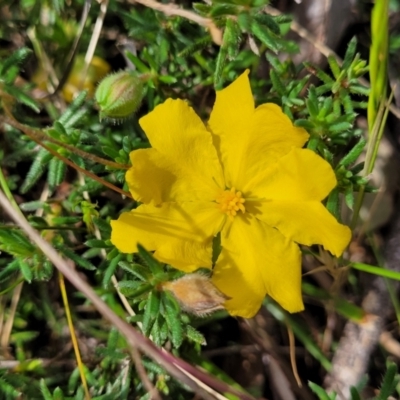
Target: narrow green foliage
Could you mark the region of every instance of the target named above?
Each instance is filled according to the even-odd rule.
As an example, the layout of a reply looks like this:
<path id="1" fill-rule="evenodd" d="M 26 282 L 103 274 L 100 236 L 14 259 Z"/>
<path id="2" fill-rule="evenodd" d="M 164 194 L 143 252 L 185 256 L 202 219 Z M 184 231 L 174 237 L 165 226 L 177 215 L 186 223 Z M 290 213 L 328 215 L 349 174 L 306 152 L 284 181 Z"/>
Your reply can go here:
<path id="1" fill-rule="evenodd" d="M 158 291 L 151 291 L 148 296 L 146 304 L 145 311 L 143 315 L 143 324 L 142 328 L 143 332 L 146 336 L 149 336 L 153 325 L 158 315 L 160 308 L 160 295 Z"/>
<path id="2" fill-rule="evenodd" d="M 124 296 L 129 297 L 135 297 L 139 294 L 141 294 L 138 290 L 139 288 L 143 288 L 143 286 L 142 282 L 138 281 L 132 281 L 124 280 L 118 284 L 118 287 L 120 291 Z"/>
<path id="3" fill-rule="evenodd" d="M 14 276 L 17 271 L 19 271 L 20 266 L 19 265 L 19 261 L 20 260 L 16 259 L 11 262 L 6 265 L 8 266 L 3 267 L 3 268 L 0 272 L 0 282 L 2 282 L 9 278 L 10 276 Z"/>
<path id="4" fill-rule="evenodd" d="M 350 182 L 346 188 L 345 187 L 344 196 L 345 202 L 349 209 L 353 210 L 354 202 L 354 189 L 352 184 Z"/>
<path id="5" fill-rule="evenodd" d="M 241 39 L 241 34 L 240 29 L 236 21 L 231 19 L 227 19 L 223 37 L 222 45 L 221 45 L 216 62 L 214 77 L 214 83 L 217 88 L 221 86 L 222 72 L 224 67 L 228 56 L 231 60 L 236 56 Z"/>
<path id="6" fill-rule="evenodd" d="M 202 334 L 190 325 L 187 325 L 186 328 L 186 335 L 189 340 L 193 340 L 192 341 L 201 345 L 206 345 L 206 341 L 204 335 Z"/>
<path id="7" fill-rule="evenodd" d="M 20 192 L 24 194 L 28 192 L 37 182 L 41 177 L 45 171 L 49 162 L 54 158 L 48 151 L 44 149 L 40 149 L 37 154 L 31 166 L 21 187 Z"/>
<path id="8" fill-rule="evenodd" d="M 16 76 L 11 79 L 7 77 L 7 73 L 15 68 L 16 65 L 21 65 L 24 61 L 32 52 L 30 49 L 24 47 L 19 49 L 12 53 L 10 57 L 9 57 L 0 64 L 0 77 L 8 84 L 12 84 Z M 13 74 L 14 76 L 14 71 Z"/>
<path id="9" fill-rule="evenodd" d="M 350 390 L 351 400 L 361 400 L 361 397 L 359 392 L 356 387 L 351 387 Z"/>
<path id="10" fill-rule="evenodd" d="M 279 95 L 284 96 L 284 95 L 286 91 L 285 87 L 280 78 L 278 73 L 273 69 L 270 72 L 271 84 L 272 82 L 273 87 Z"/>
<path id="11" fill-rule="evenodd" d="M 344 166 L 346 167 L 352 164 L 356 161 L 363 151 L 367 142 L 364 138 L 361 138 L 357 144 L 339 161 L 338 166 Z"/>
<path id="12" fill-rule="evenodd" d="M 276 21 L 273 17 L 269 15 L 264 13 L 259 13 L 261 14 L 256 14 L 255 13 L 254 18 L 259 24 L 263 25 L 269 29 L 273 34 L 278 35 L 281 33 L 279 24 Z"/>
<path id="13" fill-rule="evenodd" d="M 335 296 L 325 290 L 316 287 L 303 281 L 302 288 L 303 293 L 313 297 L 324 303 L 328 303 L 333 306 L 336 312 L 341 315 L 345 318 L 352 321 L 358 323 L 365 318 L 365 311 L 361 308 L 350 302 L 340 296 Z"/>
<path id="14" fill-rule="evenodd" d="M 60 387 L 56 387 L 53 393 L 53 400 L 64 400 L 64 396 L 62 391 Z"/>
<path id="15" fill-rule="evenodd" d="M 339 188 L 337 187 L 331 191 L 326 202 L 326 207 L 330 213 L 336 217 L 336 219 L 339 215 Z"/>
<path id="16" fill-rule="evenodd" d="M 230 4 L 216 4 L 215 6 L 211 8 L 209 12 L 209 16 L 215 18 L 222 17 L 228 15 L 234 15 L 236 14 L 238 10 L 236 5 Z"/>
<path id="17" fill-rule="evenodd" d="M 46 384 L 44 379 L 41 379 L 40 382 L 40 389 L 44 400 L 53 400 L 53 397 Z"/>
<path id="18" fill-rule="evenodd" d="M 335 400 L 336 398 L 336 394 L 334 394 L 328 395 L 324 389 L 318 385 L 314 383 L 309 381 L 308 384 L 308 385 L 313 392 L 317 395 L 319 400 Z"/>
<path id="19" fill-rule="evenodd" d="M 37 113 L 39 113 L 40 109 L 38 103 L 30 96 L 18 88 L 14 86 L 10 86 L 4 85 L 3 90 L 16 99 L 18 102 L 23 104 L 27 106 Z"/>
<path id="20" fill-rule="evenodd" d="M 251 30 L 251 26 L 252 18 L 250 14 L 246 12 L 242 12 L 238 14 L 237 19 L 238 24 L 242 31 L 246 32 Z"/>
<path id="21" fill-rule="evenodd" d="M 108 287 L 111 281 L 111 279 L 115 272 L 122 257 L 121 253 L 119 255 L 110 261 L 105 271 L 103 276 L 102 283 L 103 287 L 106 288 Z"/>
<path id="22" fill-rule="evenodd" d="M 198 2 L 194 3 L 193 2 L 192 6 L 196 12 L 197 11 L 200 15 L 206 16 L 210 13 L 211 9 L 211 7 L 210 5 Z"/>
<path id="23" fill-rule="evenodd" d="M 251 31 L 263 44 L 267 46 L 267 48 L 276 53 L 279 51 L 280 47 L 276 38 L 273 33 L 269 31 L 266 27 L 261 24 L 256 20 L 253 20 L 251 24 Z"/>
<path id="24" fill-rule="evenodd" d="M 66 171 L 66 164 L 60 160 L 56 158 L 52 158 L 49 163 L 48 176 L 49 189 L 52 193 L 58 185 L 60 185 L 64 178 Z"/>
<path id="25" fill-rule="evenodd" d="M 122 261 L 117 264 L 121 267 L 121 268 L 130 274 L 134 275 L 137 278 L 142 281 L 146 281 L 151 278 L 150 277 L 150 271 L 143 266 L 139 264 L 131 264 L 124 261 Z"/>
<path id="26" fill-rule="evenodd" d="M 20 270 L 23 277 L 28 283 L 32 283 L 31 282 L 33 278 L 33 274 L 30 265 L 26 262 L 22 260 L 21 260 L 19 264 Z"/>
<path id="27" fill-rule="evenodd" d="M 144 247 L 139 244 L 137 246 L 139 255 L 145 263 L 149 268 L 153 275 L 157 275 L 163 272 L 163 267 L 148 251 L 144 249 Z"/>
<path id="28" fill-rule="evenodd" d="M 177 302 L 170 292 L 166 291 L 161 293 L 162 297 L 162 301 L 164 313 L 163 314 L 168 325 L 170 331 L 172 344 L 175 348 L 179 348 L 182 343 L 184 336 L 182 325 L 180 319 L 180 308 Z"/>
<path id="29" fill-rule="evenodd" d="M 87 96 L 87 92 L 82 90 L 69 106 L 63 114 L 58 120 L 59 123 L 66 128 L 73 127 L 83 116 L 85 111 L 82 107 Z"/>
<path id="30" fill-rule="evenodd" d="M 397 365 L 393 363 L 389 363 L 387 367 L 386 373 L 385 373 L 382 384 L 379 394 L 375 399 L 376 400 L 385 400 L 389 398 L 393 393 L 396 387 L 399 382 L 398 371 Z"/>
<path id="31" fill-rule="evenodd" d="M 351 67 L 352 62 L 353 64 L 353 59 L 356 57 L 357 41 L 355 37 L 353 37 L 348 44 L 348 45 L 344 58 L 342 66 L 342 69 L 345 70 Z"/>
<path id="32" fill-rule="evenodd" d="M 389 0 L 380 0 L 375 3 L 371 15 L 371 43 L 369 64 L 370 66 L 370 73 L 371 91 L 368 104 L 368 123 L 369 131 L 372 132 L 378 112 L 379 104 L 386 99 L 387 74 L 388 56 L 388 39 L 389 35 L 388 28 L 388 21 L 389 15 L 388 10 L 389 4 Z"/>
<path id="33" fill-rule="evenodd" d="M 321 364 L 324 369 L 328 371 L 331 369 L 331 363 L 323 353 L 319 347 L 315 342 L 309 332 L 307 327 L 303 324 L 297 321 L 294 316 L 292 316 L 283 311 L 277 304 L 271 301 L 266 300 L 265 302 L 267 308 L 276 319 L 283 322 L 289 323 L 296 337 L 303 343 L 305 347 Z"/>
<path id="34" fill-rule="evenodd" d="M 395 271 L 389 270 L 382 267 L 378 267 L 366 264 L 354 262 L 352 262 L 349 266 L 355 269 L 368 273 L 378 276 L 380 276 L 388 278 L 395 280 L 400 280 L 400 273 L 399 273 Z"/>
<path id="35" fill-rule="evenodd" d="M 74 262 L 79 266 L 85 269 L 90 270 L 96 270 L 96 266 L 95 266 L 89 261 L 80 256 L 70 249 L 66 247 L 60 247 L 59 249 L 63 254 Z"/>
<path id="36" fill-rule="evenodd" d="M 91 240 L 87 240 L 85 243 L 86 246 L 94 248 L 107 248 L 108 246 L 104 240 L 94 239 L 89 239 Z"/>
<path id="37" fill-rule="evenodd" d="M 35 252 L 35 248 L 30 242 L 23 234 L 16 230 L 0 230 L 0 250 L 8 253 L 18 257 L 28 258 L 32 257 L 34 252 Z"/>
<path id="38" fill-rule="evenodd" d="M 334 56 L 330 55 L 327 59 L 331 70 L 333 75 L 336 78 L 334 79 L 338 79 L 341 73 L 341 69 L 339 64 Z"/>

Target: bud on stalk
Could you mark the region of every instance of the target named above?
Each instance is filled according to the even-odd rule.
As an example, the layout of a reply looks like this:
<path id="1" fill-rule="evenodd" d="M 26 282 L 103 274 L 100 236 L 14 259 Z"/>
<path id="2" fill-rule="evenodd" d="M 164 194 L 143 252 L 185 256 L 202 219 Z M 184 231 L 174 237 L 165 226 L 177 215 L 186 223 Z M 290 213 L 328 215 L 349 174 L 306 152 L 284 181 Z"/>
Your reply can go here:
<path id="1" fill-rule="evenodd" d="M 100 82 L 95 94 L 95 98 L 100 110 L 100 119 L 106 118 L 117 119 L 128 117 L 137 110 L 144 96 L 144 78 L 137 75 L 137 72 L 125 70 L 109 75 Z"/>

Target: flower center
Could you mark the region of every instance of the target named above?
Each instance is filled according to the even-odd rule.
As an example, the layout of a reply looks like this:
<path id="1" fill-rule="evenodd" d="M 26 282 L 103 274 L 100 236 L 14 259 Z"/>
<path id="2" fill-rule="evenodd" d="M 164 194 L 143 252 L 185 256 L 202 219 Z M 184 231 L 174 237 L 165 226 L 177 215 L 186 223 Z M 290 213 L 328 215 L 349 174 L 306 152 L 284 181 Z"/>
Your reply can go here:
<path id="1" fill-rule="evenodd" d="M 227 214 L 231 218 L 235 217 L 239 209 L 243 214 L 245 211 L 245 205 L 244 207 L 245 200 L 242 196 L 242 193 L 240 191 L 236 191 L 234 187 L 229 190 L 225 190 L 216 198 L 217 206 L 222 212 Z"/>

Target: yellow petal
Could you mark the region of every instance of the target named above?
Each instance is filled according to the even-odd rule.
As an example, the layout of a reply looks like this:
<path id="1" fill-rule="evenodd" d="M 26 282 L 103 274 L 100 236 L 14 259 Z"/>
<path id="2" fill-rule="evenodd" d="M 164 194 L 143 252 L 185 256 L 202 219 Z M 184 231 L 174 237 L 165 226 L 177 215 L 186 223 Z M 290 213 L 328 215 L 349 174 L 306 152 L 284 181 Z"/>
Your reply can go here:
<path id="1" fill-rule="evenodd" d="M 257 107 L 251 121 L 250 128 L 246 135 L 248 138 L 247 146 L 243 152 L 244 156 L 240 170 L 239 181 L 236 187 L 241 187 L 243 191 L 247 191 L 251 186 L 250 182 L 256 177 L 273 167 L 276 162 L 282 157 L 290 152 L 294 148 L 302 148 L 310 136 L 303 128 L 295 127 L 279 106 L 271 103 L 267 103 Z"/>
<path id="2" fill-rule="evenodd" d="M 216 99 L 209 121 L 209 126 L 214 136 L 214 142 L 224 170 L 226 185 L 229 187 L 235 186 L 237 182 L 236 178 L 238 174 L 240 166 L 240 160 L 243 154 L 243 146 L 246 141 L 246 134 L 248 131 L 249 123 L 254 113 L 254 102 L 248 77 L 248 69 L 228 87 L 220 91 L 216 91 Z"/>
<path id="3" fill-rule="evenodd" d="M 309 135 L 303 128 L 294 127 L 289 118 L 285 115 L 280 107 L 272 103 L 264 104 L 254 109 L 254 102 L 248 77 L 248 70 L 227 88 L 217 92 L 215 104 L 209 120 L 209 126 L 214 136 L 214 141 L 223 165 L 227 186 L 240 188 L 242 190 L 247 190 L 246 183 L 254 176 L 272 166 L 276 160 L 289 152 L 292 147 L 297 147 L 301 148 L 308 139 Z"/>
<path id="4" fill-rule="evenodd" d="M 166 156 L 155 149 L 144 149 L 133 151 L 130 155 L 132 166 L 126 173 L 126 180 L 133 197 L 138 201 L 158 205 L 163 202 L 178 201 L 213 201 L 224 187 L 223 183 L 218 186 L 213 176 L 207 174 L 208 162 L 206 158 L 200 154 L 198 160 L 204 160 L 203 170 L 196 170 L 189 165 L 188 161 L 193 160 L 197 156 L 190 153 L 191 151 L 195 151 L 196 142 L 186 152 L 181 154 L 180 159 L 173 159 Z"/>
<path id="5" fill-rule="evenodd" d="M 282 157 L 275 163 L 274 168 L 267 170 L 264 174 L 261 170 L 247 186 L 252 196 L 266 200 L 310 201 L 320 201 L 324 199 L 336 185 L 337 181 L 333 170 L 329 163 L 312 151 L 307 149 L 301 149 L 293 148 L 288 154 Z"/>
<path id="6" fill-rule="evenodd" d="M 321 203 L 317 202 L 298 202 L 274 200 L 270 202 L 248 203 L 247 210 L 256 214 L 258 219 L 262 220 L 270 226 L 278 229 L 285 237 L 298 243 L 306 245 L 319 244 L 336 256 L 340 256 L 343 252 L 349 243 L 351 238 L 351 230 L 346 226 L 339 223 Z"/>
<path id="7" fill-rule="evenodd" d="M 148 137 L 153 148 L 144 150 L 136 150 L 131 153 L 132 167 L 127 173 L 126 178 L 133 196 L 140 201 L 148 203 L 152 200 L 156 205 L 163 201 L 170 201 L 203 200 L 214 199 L 217 190 L 225 187 L 221 166 L 210 134 L 201 120 L 187 103 L 181 100 L 169 99 L 138 121 Z"/>
<path id="8" fill-rule="evenodd" d="M 128 253 L 136 252 L 138 243 L 142 244 L 147 250 L 155 250 L 155 255 L 160 261 L 172 264 L 176 267 L 186 271 L 191 271 L 200 267 L 211 267 L 212 245 L 212 240 L 221 224 L 224 216 L 217 210 L 214 203 L 204 202 L 190 202 L 181 204 L 171 203 L 165 203 L 158 208 L 151 205 L 142 205 L 130 212 L 122 213 L 118 220 L 111 221 L 112 232 L 111 241 L 121 252 Z"/>
<path id="9" fill-rule="evenodd" d="M 300 311 L 304 308 L 301 295 L 301 256 L 298 246 L 284 237 L 280 232 L 268 226 L 250 215 L 246 214 L 235 218 L 231 225 L 224 228 L 221 237 L 222 250 L 213 272 L 212 281 L 221 292 L 231 298 L 224 304 L 230 314 L 250 318 L 258 311 L 266 294 L 270 295 L 284 308 L 290 312 Z"/>

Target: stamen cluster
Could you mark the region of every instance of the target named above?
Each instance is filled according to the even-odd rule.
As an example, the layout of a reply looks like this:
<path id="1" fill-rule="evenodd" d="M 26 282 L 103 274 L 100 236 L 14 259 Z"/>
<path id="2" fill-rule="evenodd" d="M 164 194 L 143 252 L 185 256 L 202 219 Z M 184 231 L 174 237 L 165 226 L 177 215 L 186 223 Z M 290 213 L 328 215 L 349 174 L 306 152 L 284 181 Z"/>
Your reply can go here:
<path id="1" fill-rule="evenodd" d="M 242 194 L 240 191 L 236 191 L 234 187 L 229 190 L 225 190 L 217 197 L 216 202 L 218 203 L 218 207 L 222 212 L 227 214 L 231 218 L 235 217 L 239 209 L 243 214 L 245 211 L 245 205 L 244 207 L 245 200 L 242 196 Z"/>

